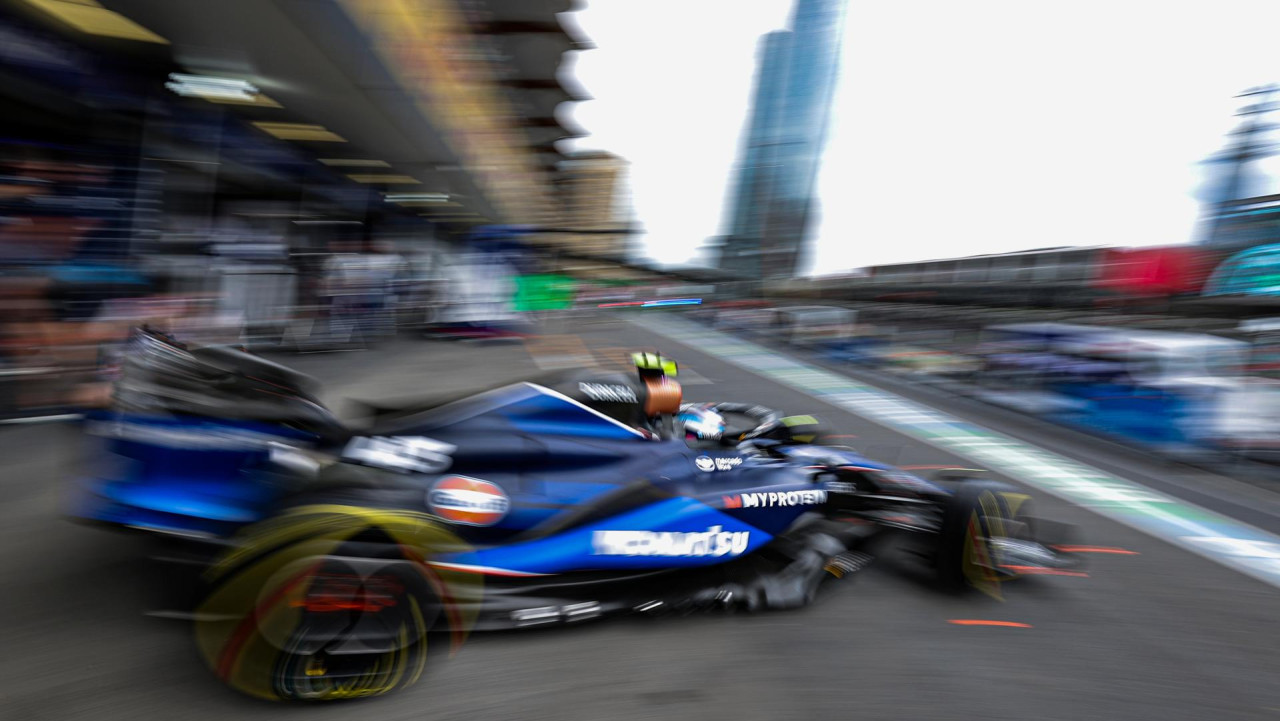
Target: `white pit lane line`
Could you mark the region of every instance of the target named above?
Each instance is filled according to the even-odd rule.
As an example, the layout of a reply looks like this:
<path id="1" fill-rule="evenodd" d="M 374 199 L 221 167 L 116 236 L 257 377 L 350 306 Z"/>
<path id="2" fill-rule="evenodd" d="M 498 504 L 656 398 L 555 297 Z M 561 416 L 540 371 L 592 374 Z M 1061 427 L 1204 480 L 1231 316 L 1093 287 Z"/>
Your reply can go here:
<path id="1" fill-rule="evenodd" d="M 645 316 L 630 322 L 697 350 L 851 412 L 883 426 L 938 447 L 1089 510 L 1280 589 L 1280 536 L 1197 506 L 959 418 L 754 344 L 678 318 Z"/>

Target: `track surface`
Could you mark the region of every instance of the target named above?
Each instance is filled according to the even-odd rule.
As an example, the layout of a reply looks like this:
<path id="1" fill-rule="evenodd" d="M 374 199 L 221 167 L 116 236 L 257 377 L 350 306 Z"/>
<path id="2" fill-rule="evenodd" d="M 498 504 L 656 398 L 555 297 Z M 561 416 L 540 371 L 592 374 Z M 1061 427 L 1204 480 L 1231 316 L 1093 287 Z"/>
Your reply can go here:
<path id="1" fill-rule="evenodd" d="M 246 700 L 218 685 L 195 658 L 187 624 L 143 615 L 157 607 L 152 566 L 143 559 L 157 549 L 143 539 L 77 526 L 59 518 L 59 489 L 76 465 L 77 432 L 67 425 L 1 429 L 0 611 L 7 620 L 0 659 L 0 719 L 255 719 L 259 718 L 482 719 L 802 718 L 917 719 L 953 718 L 1280 719 L 1280 590 L 1059 500 L 1037 494 L 1041 514 L 1078 525 L 1082 542 L 1136 551 L 1139 555 L 1099 555 L 1091 559 L 1088 578 L 1050 578 L 1018 583 L 1002 603 L 980 596 L 951 597 L 932 592 L 887 561 L 829 587 L 811 608 L 786 613 L 609 621 L 577 628 L 481 636 L 409 692 L 352 705 L 282 706 Z M 490 384 L 550 367 L 596 362 L 618 366 L 627 347 L 658 347 L 681 360 L 689 400 L 750 400 L 791 412 L 816 412 L 870 454 L 903 464 L 964 464 L 961 459 L 627 323 L 573 328 L 531 344 L 485 347 L 405 340 L 377 352 L 306 356 L 283 359 L 330 382 L 333 396 L 384 399 Z M 1154 462 L 939 398 L 950 413 L 993 426 L 1013 423 L 1021 439 L 1096 465 L 1118 475 L 1187 498 L 1264 527 L 1277 522 L 1276 501 L 1268 492 Z M 1015 620 L 1032 628 L 957 626 L 948 619 Z"/>

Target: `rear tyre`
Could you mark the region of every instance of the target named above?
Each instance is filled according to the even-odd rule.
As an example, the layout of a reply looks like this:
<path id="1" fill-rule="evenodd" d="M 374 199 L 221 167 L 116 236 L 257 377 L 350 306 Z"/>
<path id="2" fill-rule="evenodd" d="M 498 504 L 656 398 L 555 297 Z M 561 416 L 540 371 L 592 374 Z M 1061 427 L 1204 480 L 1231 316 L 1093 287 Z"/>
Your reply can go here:
<path id="1" fill-rule="evenodd" d="M 327 506 L 297 509 L 248 531 L 239 545 L 210 570 L 211 589 L 196 613 L 196 639 L 202 657 L 220 679 L 240 692 L 270 700 L 331 700 L 379 695 L 414 684 L 439 650 L 457 647 L 473 621 L 457 608 L 478 598 L 478 577 L 441 574 L 424 561 L 437 551 L 458 549 L 457 539 L 422 514 Z"/>

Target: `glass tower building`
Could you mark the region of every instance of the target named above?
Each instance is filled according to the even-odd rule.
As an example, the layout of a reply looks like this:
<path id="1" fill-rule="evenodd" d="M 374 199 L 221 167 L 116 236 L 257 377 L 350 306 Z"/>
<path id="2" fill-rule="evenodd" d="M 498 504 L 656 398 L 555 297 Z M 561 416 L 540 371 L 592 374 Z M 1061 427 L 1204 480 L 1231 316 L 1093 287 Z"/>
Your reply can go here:
<path id="1" fill-rule="evenodd" d="M 729 211 L 729 234 L 720 252 L 719 267 L 753 278 L 794 275 L 799 262 L 815 207 L 814 194 L 817 174 L 826 137 L 830 106 L 838 70 L 845 0 L 797 0 L 790 29 L 767 33 L 761 40 L 751 116 Z"/>

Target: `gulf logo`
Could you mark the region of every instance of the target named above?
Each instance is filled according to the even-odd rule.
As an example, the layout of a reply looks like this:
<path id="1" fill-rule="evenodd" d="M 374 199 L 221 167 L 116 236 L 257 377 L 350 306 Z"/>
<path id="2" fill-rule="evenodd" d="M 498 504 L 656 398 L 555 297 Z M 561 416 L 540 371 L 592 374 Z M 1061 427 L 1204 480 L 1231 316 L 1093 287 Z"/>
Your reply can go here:
<path id="1" fill-rule="evenodd" d="M 436 482 L 427 493 L 428 506 L 432 513 L 452 523 L 476 526 L 490 526 L 501 520 L 508 512 L 510 505 L 509 498 L 499 486 L 490 482 L 463 476 L 447 476 Z"/>

